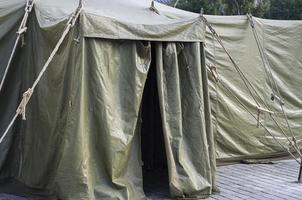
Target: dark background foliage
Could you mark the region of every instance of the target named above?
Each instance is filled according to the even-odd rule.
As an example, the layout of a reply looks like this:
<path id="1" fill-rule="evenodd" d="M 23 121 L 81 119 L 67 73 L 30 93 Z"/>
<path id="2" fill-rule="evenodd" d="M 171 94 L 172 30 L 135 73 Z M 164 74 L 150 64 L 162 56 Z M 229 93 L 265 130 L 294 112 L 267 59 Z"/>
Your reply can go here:
<path id="1" fill-rule="evenodd" d="M 160 2 L 174 6 L 181 9 L 193 12 L 199 13 L 202 7 L 205 14 L 218 15 L 245 15 L 246 13 L 250 13 L 254 16 L 259 17 L 271 19 L 289 19 L 293 20 L 298 19 L 302 19 L 302 0 L 157 0 Z"/>

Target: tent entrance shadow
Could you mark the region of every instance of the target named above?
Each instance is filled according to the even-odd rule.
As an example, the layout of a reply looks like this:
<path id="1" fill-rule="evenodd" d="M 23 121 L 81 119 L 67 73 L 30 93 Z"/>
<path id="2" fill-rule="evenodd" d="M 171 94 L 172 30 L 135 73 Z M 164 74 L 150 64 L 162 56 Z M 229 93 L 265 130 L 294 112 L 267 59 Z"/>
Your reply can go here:
<path id="1" fill-rule="evenodd" d="M 144 191 L 147 196 L 151 198 L 162 197 L 169 197 L 169 185 L 168 176 L 167 161 L 164 140 L 160 110 L 156 76 L 156 69 L 154 55 L 154 51 L 152 51 L 152 60 L 144 90 L 142 102 L 141 107 L 141 117 L 142 121 L 141 126 L 141 146 L 143 166 L 143 183 Z"/>

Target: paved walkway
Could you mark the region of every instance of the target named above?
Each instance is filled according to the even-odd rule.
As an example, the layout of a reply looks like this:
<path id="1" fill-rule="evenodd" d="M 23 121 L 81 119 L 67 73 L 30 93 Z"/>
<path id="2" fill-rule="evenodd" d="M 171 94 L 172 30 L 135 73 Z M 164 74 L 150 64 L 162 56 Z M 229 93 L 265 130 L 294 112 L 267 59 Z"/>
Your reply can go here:
<path id="1" fill-rule="evenodd" d="M 286 160 L 284 161 L 273 161 L 272 164 L 238 164 L 218 167 L 217 176 L 217 182 L 220 192 L 219 194 L 213 195 L 205 200 L 302 200 L 302 183 L 296 183 L 299 169 L 299 165 L 294 160 Z M 154 190 L 147 195 L 154 200 L 168 200 L 167 195 L 169 194 L 160 188 L 151 188 Z"/>
<path id="2" fill-rule="evenodd" d="M 0 200 L 28 200 L 22 197 L 18 197 L 13 195 L 5 194 L 0 194 Z"/>
<path id="3" fill-rule="evenodd" d="M 217 180 L 218 186 L 220 190 L 220 194 L 214 195 L 206 200 L 279 200 L 302 200 L 302 183 L 296 183 L 299 169 L 299 165 L 294 160 L 287 160 L 285 161 L 274 161 L 273 164 L 240 164 L 218 167 Z"/>

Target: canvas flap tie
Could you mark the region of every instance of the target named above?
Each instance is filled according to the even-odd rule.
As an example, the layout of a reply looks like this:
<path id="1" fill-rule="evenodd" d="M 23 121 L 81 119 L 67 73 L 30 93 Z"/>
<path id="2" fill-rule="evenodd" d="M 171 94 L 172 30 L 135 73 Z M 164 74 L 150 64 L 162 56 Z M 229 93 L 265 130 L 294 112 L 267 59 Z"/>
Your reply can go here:
<path id="1" fill-rule="evenodd" d="M 19 105 L 16 112 L 17 112 L 17 113 L 22 115 L 22 120 L 26 120 L 26 107 L 33 93 L 33 89 L 31 88 L 30 88 L 25 92 L 24 91 L 23 96 L 22 100 Z"/>
<path id="2" fill-rule="evenodd" d="M 219 77 L 216 66 L 212 65 L 209 66 L 211 67 L 209 67 L 213 77 L 214 77 L 215 81 L 218 82 L 219 81 Z"/>

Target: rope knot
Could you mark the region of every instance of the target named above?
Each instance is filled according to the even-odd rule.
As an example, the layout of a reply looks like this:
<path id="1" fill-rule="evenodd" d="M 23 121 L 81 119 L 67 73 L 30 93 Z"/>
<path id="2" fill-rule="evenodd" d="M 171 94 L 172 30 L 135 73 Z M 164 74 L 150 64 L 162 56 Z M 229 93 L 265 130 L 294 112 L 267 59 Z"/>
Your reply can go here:
<path id="1" fill-rule="evenodd" d="M 17 113 L 22 115 L 22 120 L 26 120 L 26 107 L 33 93 L 33 89 L 31 88 L 30 88 L 25 92 L 23 93 L 23 97 L 18 107 L 16 113 L 17 111 Z"/>
<path id="2" fill-rule="evenodd" d="M 263 114 L 267 113 L 267 114 L 271 115 L 276 114 L 274 112 L 267 109 L 263 108 L 258 105 L 256 106 L 257 112 L 257 128 L 259 128 L 260 124 L 260 115 Z"/>
<path id="3" fill-rule="evenodd" d="M 219 77 L 216 66 L 214 65 L 210 65 L 209 67 L 213 77 L 214 77 L 215 81 L 218 82 L 219 81 Z"/>

